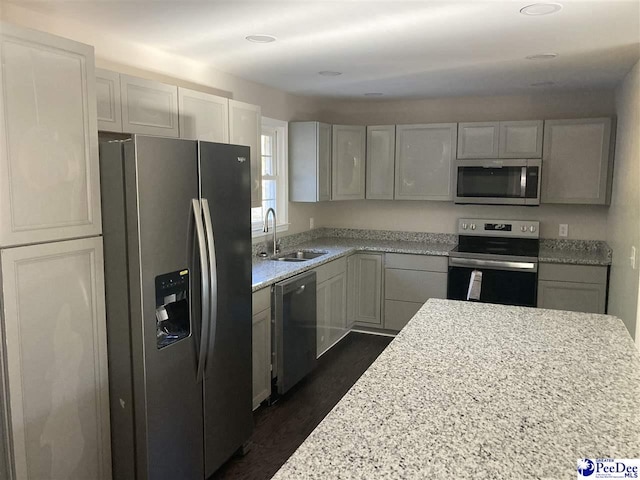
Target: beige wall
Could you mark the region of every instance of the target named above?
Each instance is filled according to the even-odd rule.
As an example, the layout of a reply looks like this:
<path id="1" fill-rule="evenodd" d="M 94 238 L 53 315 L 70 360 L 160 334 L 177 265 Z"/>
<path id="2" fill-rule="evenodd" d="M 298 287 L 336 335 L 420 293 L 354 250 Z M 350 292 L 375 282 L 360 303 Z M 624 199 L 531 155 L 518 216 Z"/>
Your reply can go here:
<path id="1" fill-rule="evenodd" d="M 2 2 L 2 19 L 22 26 L 47 32 L 94 46 L 97 66 L 125 73 L 211 93 L 261 106 L 262 114 L 268 117 L 288 121 L 292 119 L 312 120 L 317 117 L 318 101 L 313 98 L 290 95 L 282 91 L 224 73 L 206 65 L 146 46 L 124 41 L 118 37 L 101 34 L 83 25 L 62 18 L 49 16 L 42 13 L 32 11 L 15 4 L 7 4 Z M 313 206 L 296 204 L 289 204 L 289 233 L 295 233 L 309 229 L 309 218 L 313 212 Z"/>
<path id="2" fill-rule="evenodd" d="M 638 325 L 638 296 L 640 268 L 633 269 L 630 264 L 631 247 L 640 248 L 640 61 L 627 75 L 615 93 L 616 108 L 618 118 L 612 200 L 607 219 L 607 240 L 614 250 L 610 281 L 609 313 L 623 319 L 632 336 L 636 337 L 636 341 L 640 346 L 640 329 Z M 635 255 L 640 258 L 640 250 Z"/>
<path id="3" fill-rule="evenodd" d="M 394 101 L 324 101 L 319 112 L 322 120 L 335 123 L 374 124 L 432 123 L 490 120 L 504 120 L 570 118 L 590 116 L 612 116 L 615 112 L 614 94 L 611 90 L 562 93 L 508 96 L 417 99 Z M 606 236 L 607 207 L 544 205 L 536 208 L 493 206 L 461 206 L 446 202 L 408 201 L 362 201 L 321 204 L 317 212 L 317 224 L 323 226 L 346 227 L 455 233 L 456 218 L 465 216 L 510 219 L 528 219 L 541 221 L 541 235 L 546 238 L 558 238 L 558 224 L 569 223 L 569 238 L 603 240 Z"/>
<path id="4" fill-rule="evenodd" d="M 450 202 L 420 201 L 397 201 L 365 200 L 367 201 L 333 202 L 322 206 L 317 213 L 316 225 L 333 227 L 369 228 L 373 229 L 390 230 L 422 231 L 438 233 L 456 233 L 457 219 L 462 217 L 531 220 L 541 220 L 541 236 L 545 238 L 558 238 L 558 223 L 569 223 L 569 238 L 580 239 L 605 239 L 607 207 L 561 206 L 552 205 L 533 207 L 456 205 Z"/>

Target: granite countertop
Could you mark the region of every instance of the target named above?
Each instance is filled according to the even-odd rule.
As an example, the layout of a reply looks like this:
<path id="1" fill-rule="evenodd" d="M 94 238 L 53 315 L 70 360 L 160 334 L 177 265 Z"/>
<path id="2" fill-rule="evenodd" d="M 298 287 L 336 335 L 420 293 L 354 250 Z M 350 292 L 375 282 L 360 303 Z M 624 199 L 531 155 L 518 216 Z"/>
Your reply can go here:
<path id="1" fill-rule="evenodd" d="M 576 479 L 576 461 L 583 457 L 640 458 L 640 356 L 621 320 L 611 316 L 445 300 L 429 300 L 276 474 L 274 480 L 303 479 L 456 479 L 461 478 Z"/>
<path id="2" fill-rule="evenodd" d="M 324 251 L 328 253 L 317 258 L 303 262 L 283 262 L 266 259 L 256 258 L 253 263 L 253 270 L 252 291 L 256 291 L 284 279 L 309 270 L 356 251 L 363 251 L 393 253 L 403 253 L 439 256 L 448 256 L 449 251 L 457 245 L 450 243 L 422 242 L 344 238 L 320 238 L 285 249 L 283 253 L 300 249 L 320 251 Z"/>
<path id="3" fill-rule="evenodd" d="M 605 242 L 599 241 L 575 241 L 553 240 L 542 240 L 539 253 L 539 262 L 546 263 L 556 263 L 585 265 L 606 266 L 611 264 L 612 252 L 610 248 Z"/>
<path id="4" fill-rule="evenodd" d="M 302 273 L 328 262 L 357 251 L 369 251 L 373 252 L 419 254 L 437 256 L 448 256 L 451 249 L 455 247 L 457 243 L 428 241 L 419 241 L 338 237 L 330 237 L 311 240 L 284 248 L 283 253 L 301 249 L 323 251 L 328 251 L 326 255 L 303 262 L 280 262 L 256 257 L 253 261 L 253 270 L 252 291 L 256 291 L 296 274 Z M 539 262 L 590 265 L 609 265 L 611 261 L 611 250 L 604 242 L 588 241 L 542 240 Z M 439 239 L 438 234 L 425 234 Z M 442 239 L 448 239 L 447 235 L 442 235 Z"/>

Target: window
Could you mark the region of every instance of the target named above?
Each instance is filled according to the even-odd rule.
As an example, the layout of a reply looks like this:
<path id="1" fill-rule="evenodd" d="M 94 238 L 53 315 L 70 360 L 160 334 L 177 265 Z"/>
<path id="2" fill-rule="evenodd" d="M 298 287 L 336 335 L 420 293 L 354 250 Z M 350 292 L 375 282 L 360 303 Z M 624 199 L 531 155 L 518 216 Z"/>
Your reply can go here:
<path id="1" fill-rule="evenodd" d="M 254 236 L 262 236 L 264 219 L 268 209 L 272 208 L 276 211 L 277 223 L 277 232 L 286 231 L 288 227 L 287 159 L 287 122 L 268 118 L 262 116 L 261 149 L 262 181 L 262 206 L 251 210 L 252 231 Z M 272 220 L 270 218 L 270 229 Z"/>

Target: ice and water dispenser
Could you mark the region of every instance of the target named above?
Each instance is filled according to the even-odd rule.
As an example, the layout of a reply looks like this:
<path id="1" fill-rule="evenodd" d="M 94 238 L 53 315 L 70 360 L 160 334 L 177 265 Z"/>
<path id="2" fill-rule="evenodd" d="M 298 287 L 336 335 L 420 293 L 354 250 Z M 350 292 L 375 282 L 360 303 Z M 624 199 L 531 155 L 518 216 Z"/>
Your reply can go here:
<path id="1" fill-rule="evenodd" d="M 191 332 L 189 301 L 189 270 L 182 270 L 157 276 L 155 280 L 157 348 L 161 349 L 189 336 Z"/>

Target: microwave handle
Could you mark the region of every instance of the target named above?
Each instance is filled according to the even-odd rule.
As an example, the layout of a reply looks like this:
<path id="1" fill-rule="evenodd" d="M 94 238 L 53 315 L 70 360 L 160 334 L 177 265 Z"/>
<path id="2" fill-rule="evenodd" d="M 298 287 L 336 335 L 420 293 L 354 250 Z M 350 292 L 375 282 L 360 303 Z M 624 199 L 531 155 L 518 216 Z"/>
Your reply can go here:
<path id="1" fill-rule="evenodd" d="M 523 166 L 521 170 L 521 176 L 520 180 L 521 194 L 520 193 L 521 198 L 525 198 L 526 196 L 527 176 L 527 167 Z"/>

